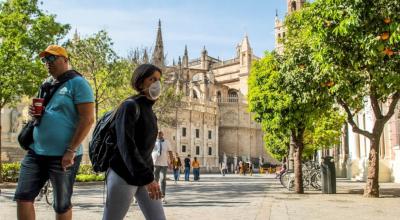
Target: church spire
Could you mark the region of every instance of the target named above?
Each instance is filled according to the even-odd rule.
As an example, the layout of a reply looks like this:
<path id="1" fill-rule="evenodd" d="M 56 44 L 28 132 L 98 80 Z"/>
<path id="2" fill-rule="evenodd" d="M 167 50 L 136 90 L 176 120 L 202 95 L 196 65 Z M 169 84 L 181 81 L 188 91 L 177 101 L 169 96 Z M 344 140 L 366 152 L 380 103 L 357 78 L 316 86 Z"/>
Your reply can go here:
<path id="1" fill-rule="evenodd" d="M 183 67 L 188 68 L 189 59 L 188 54 L 187 44 L 186 46 L 185 44 L 184 55 L 182 60 L 183 62 Z"/>
<path id="2" fill-rule="evenodd" d="M 251 47 L 249 41 L 247 33 L 246 32 L 244 39 L 242 41 L 241 46 L 241 50 L 242 52 L 247 51 L 251 51 Z"/>
<path id="3" fill-rule="evenodd" d="M 164 52 L 162 36 L 161 25 L 161 20 L 159 20 L 158 24 L 158 28 L 156 41 L 155 46 L 152 57 L 152 63 L 157 66 L 161 68 L 165 67 L 164 66 Z"/>
<path id="4" fill-rule="evenodd" d="M 143 63 L 148 63 L 148 57 L 147 50 L 145 47 L 143 57 Z"/>
<path id="5" fill-rule="evenodd" d="M 77 42 L 81 39 L 80 38 L 76 27 L 73 37 L 73 42 Z"/>

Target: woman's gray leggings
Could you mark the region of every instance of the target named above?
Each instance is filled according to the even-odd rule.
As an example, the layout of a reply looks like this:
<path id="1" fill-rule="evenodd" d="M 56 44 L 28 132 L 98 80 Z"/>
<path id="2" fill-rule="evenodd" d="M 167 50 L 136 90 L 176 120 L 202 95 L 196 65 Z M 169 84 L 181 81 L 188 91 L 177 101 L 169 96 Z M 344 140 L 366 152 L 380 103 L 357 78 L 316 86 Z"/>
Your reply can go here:
<path id="1" fill-rule="evenodd" d="M 148 220 L 166 220 L 161 200 L 151 200 L 145 187 L 146 186 L 136 186 L 130 185 L 123 179 L 111 169 L 109 169 L 107 177 L 107 195 L 105 207 L 104 209 L 103 220 L 122 220 L 125 216 L 129 209 L 131 203 L 134 195 L 138 203 L 138 204 L 144 216 Z"/>

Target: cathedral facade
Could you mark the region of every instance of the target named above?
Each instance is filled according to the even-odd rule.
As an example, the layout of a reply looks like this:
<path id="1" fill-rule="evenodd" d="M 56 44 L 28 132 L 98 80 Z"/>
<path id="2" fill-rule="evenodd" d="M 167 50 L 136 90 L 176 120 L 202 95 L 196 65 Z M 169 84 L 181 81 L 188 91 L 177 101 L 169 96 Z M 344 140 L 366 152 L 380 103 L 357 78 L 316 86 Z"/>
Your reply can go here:
<path id="1" fill-rule="evenodd" d="M 248 79 L 252 61 L 260 59 L 254 55 L 247 35 L 236 47 L 236 54 L 233 54 L 233 58 L 228 60 L 221 60 L 209 55 L 206 47 L 202 48 L 198 58 L 190 59 L 188 49 L 185 45 L 183 56 L 179 58 L 177 63 L 173 62 L 172 66 L 164 66 L 164 58 L 161 28 L 161 24 L 159 23 L 155 48 L 153 54 L 152 63 L 163 67 L 166 83 L 173 85 L 178 93 L 183 94 L 182 107 L 176 110 L 177 126 L 162 129 L 171 143 L 175 152 L 184 157 L 190 154 L 192 158 L 197 157 L 204 169 L 219 169 L 219 164 L 224 161 L 228 164 L 229 168 L 236 167 L 239 160 L 250 161 L 256 164 L 267 161 L 271 162 L 273 160 L 265 151 L 263 139 L 263 133 L 259 124 L 254 121 L 248 110 L 247 96 L 248 90 Z"/>

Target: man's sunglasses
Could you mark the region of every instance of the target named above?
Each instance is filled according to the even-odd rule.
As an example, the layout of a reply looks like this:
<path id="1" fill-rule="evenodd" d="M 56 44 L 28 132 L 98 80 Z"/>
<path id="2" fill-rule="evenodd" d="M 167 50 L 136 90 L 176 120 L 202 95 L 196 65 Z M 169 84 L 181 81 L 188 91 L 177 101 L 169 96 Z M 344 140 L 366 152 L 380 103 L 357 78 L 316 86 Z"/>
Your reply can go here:
<path id="1" fill-rule="evenodd" d="M 41 59 L 42 62 L 45 63 L 52 63 L 59 57 L 55 55 L 49 55 L 47 56 L 46 56 L 42 58 Z"/>

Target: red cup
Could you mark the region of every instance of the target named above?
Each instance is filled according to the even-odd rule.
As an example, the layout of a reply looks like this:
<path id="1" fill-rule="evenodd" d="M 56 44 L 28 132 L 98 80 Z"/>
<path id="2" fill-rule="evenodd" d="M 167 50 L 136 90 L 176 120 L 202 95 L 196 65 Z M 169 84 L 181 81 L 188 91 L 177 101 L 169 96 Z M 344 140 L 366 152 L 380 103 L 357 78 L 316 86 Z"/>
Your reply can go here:
<path id="1" fill-rule="evenodd" d="M 36 116 L 41 116 L 44 109 L 44 104 L 43 106 L 44 100 L 43 98 L 33 98 L 33 100 L 32 104 L 34 108 L 34 110 L 33 115 Z"/>

